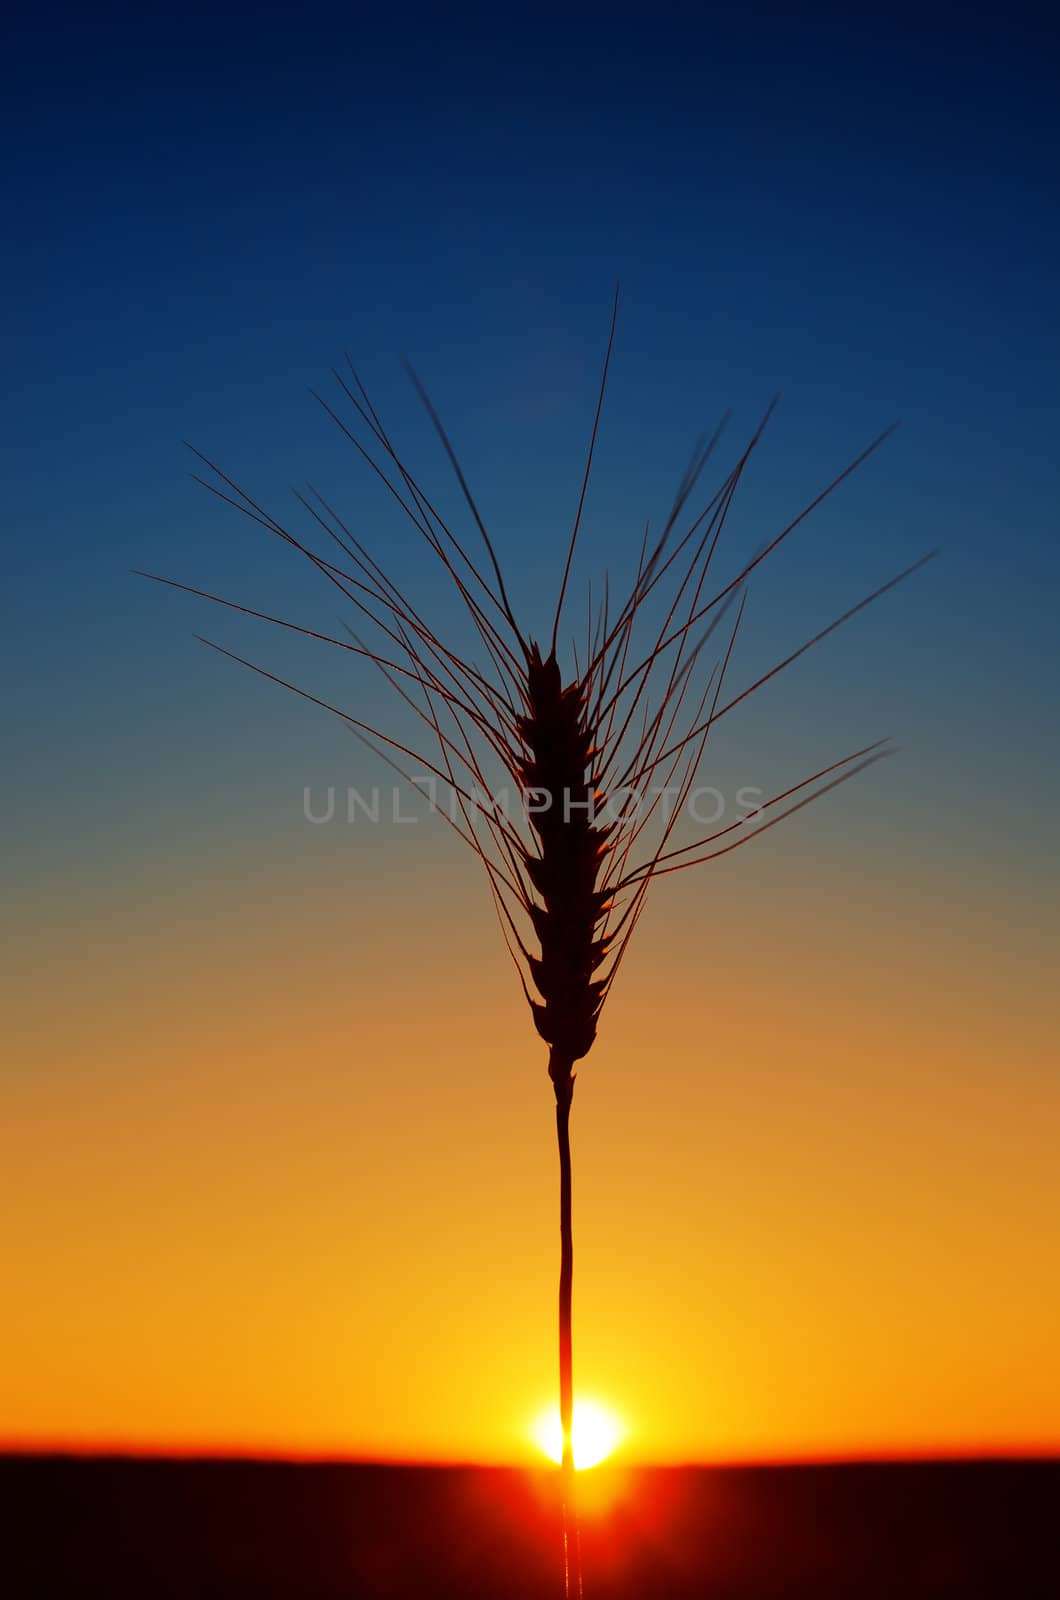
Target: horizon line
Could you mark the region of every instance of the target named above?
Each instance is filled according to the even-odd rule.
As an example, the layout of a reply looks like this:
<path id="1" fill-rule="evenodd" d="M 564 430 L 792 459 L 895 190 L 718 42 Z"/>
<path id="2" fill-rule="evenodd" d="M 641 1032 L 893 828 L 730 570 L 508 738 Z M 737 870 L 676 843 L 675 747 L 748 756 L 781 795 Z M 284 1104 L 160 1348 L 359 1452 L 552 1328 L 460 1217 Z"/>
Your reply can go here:
<path id="1" fill-rule="evenodd" d="M 0 1459 L 70 1460 L 157 1463 L 336 1466 L 371 1468 L 559 1472 L 559 1467 L 545 1457 L 472 1458 L 429 1455 L 358 1453 L 354 1451 L 198 1443 L 188 1445 L 110 1440 L 0 1438 Z M 619 1450 L 587 1471 L 626 1470 L 630 1471 L 719 1470 L 746 1468 L 850 1467 L 880 1465 L 948 1465 L 998 1463 L 1060 1463 L 1060 1441 L 1037 1444 L 985 1441 L 975 1445 L 838 1450 L 811 1450 L 780 1453 L 741 1453 L 673 1459 L 633 1458 Z"/>

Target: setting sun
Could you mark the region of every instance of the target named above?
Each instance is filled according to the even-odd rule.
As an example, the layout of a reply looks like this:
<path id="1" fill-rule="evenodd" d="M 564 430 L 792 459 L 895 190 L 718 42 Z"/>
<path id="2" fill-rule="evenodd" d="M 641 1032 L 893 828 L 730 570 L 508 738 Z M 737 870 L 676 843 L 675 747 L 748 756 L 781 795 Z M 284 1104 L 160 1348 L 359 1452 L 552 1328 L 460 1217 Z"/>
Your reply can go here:
<path id="1" fill-rule="evenodd" d="M 596 1466 L 613 1453 L 622 1440 L 625 1430 L 615 1414 L 594 1401 L 576 1401 L 573 1410 L 572 1440 L 575 1470 L 582 1470 Z M 562 1429 L 558 1410 L 543 1414 L 533 1428 L 534 1440 L 545 1455 L 558 1464 L 562 1458 Z"/>

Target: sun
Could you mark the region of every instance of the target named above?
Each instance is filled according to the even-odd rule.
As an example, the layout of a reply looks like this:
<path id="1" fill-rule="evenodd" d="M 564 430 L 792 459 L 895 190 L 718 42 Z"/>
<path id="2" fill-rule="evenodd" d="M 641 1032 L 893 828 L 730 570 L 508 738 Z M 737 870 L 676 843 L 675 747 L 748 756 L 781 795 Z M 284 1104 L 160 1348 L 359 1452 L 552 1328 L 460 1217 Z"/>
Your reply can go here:
<path id="1" fill-rule="evenodd" d="M 625 1429 L 613 1412 L 592 1400 L 577 1400 L 573 1408 L 572 1442 L 575 1470 L 583 1470 L 594 1467 L 611 1455 L 624 1438 Z M 533 1438 L 544 1454 L 558 1464 L 562 1458 L 562 1429 L 558 1411 L 550 1411 L 539 1418 L 533 1429 Z"/>

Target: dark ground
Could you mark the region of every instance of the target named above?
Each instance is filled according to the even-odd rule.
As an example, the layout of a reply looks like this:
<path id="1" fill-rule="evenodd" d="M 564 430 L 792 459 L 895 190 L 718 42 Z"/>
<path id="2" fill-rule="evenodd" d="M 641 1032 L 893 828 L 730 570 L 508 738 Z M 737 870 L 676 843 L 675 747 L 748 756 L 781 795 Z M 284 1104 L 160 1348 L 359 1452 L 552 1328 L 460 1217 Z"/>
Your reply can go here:
<path id="1" fill-rule="evenodd" d="M 330 1600 L 384 1597 L 488 1597 L 492 1600 L 559 1600 L 562 1590 L 554 1475 L 512 1470 L 0 1457 L 0 1592 L 10 1600 L 57 1596 L 184 1600 L 248 1597 Z M 928 1597 L 983 1597 L 992 1600 L 1060 1600 L 1060 1463 L 983 1463 L 784 1468 L 597 1470 L 581 1478 L 586 1600 L 804 1600 L 924 1600 Z"/>

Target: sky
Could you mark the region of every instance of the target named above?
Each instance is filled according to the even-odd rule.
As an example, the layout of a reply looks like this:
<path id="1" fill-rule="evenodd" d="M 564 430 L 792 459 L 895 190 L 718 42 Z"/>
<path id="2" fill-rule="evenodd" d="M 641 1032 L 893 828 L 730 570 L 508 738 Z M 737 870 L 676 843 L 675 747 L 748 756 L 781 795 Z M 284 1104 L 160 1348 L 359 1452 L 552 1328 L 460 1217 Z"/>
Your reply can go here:
<path id="1" fill-rule="evenodd" d="M 342 401 L 331 371 L 349 350 L 405 456 L 470 537 L 456 486 L 401 364 L 413 360 L 455 441 L 527 629 L 547 630 L 581 479 L 616 281 L 621 285 L 617 337 L 573 585 L 630 584 L 646 519 L 664 519 L 694 441 L 731 408 L 718 475 L 782 393 L 732 514 L 730 571 L 795 515 L 885 427 L 901 427 L 756 573 L 733 671 L 745 683 L 929 549 L 941 556 L 746 704 L 709 755 L 705 782 L 779 787 L 884 734 L 900 752 L 745 850 L 658 884 L 579 1080 L 574 1110 L 576 1388 L 622 1416 L 632 1458 L 671 1461 L 1060 1448 L 1056 1018 L 1057 591 L 1056 36 L 1043 16 L 1011 7 L 990 22 L 921 7 L 654 7 L 412 8 L 393 21 L 346 7 L 27 8 L 11 25 L 3 70 L 6 170 L 3 650 L 7 681 L 0 1274 L 5 1284 L 0 1440 L 35 1447 L 250 1450 L 413 1459 L 522 1460 L 555 1388 L 556 1160 L 546 1057 L 506 958 L 480 870 L 439 820 L 308 823 L 304 797 L 394 781 L 335 719 L 200 647 L 202 632 L 375 723 L 401 730 L 406 712 L 371 668 L 142 580 L 144 568 L 333 633 L 342 607 L 293 553 L 194 484 L 186 439 L 295 529 L 307 526 L 289 486 L 316 483 L 459 649 L 467 629 L 423 546 L 309 391 Z"/>

